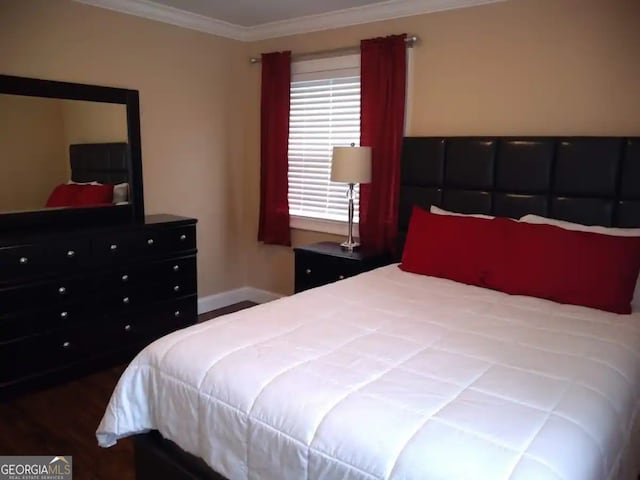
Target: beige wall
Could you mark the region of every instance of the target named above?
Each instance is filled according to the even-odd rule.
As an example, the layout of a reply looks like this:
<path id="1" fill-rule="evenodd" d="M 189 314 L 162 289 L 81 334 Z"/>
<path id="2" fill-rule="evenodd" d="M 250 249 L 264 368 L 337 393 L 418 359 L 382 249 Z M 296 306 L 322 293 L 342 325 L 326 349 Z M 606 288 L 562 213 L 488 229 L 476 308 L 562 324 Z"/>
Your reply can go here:
<path id="1" fill-rule="evenodd" d="M 66 145 L 85 143 L 128 142 L 126 105 L 72 100 L 60 100 L 63 118 Z"/>
<path id="2" fill-rule="evenodd" d="M 418 35 L 422 43 L 412 52 L 411 91 L 408 107 L 408 135 L 640 135 L 640 26 L 640 2 L 636 0 L 512 0 L 507 2 L 259 42 L 249 46 L 251 56 L 268 51 L 289 49 L 298 52 L 357 45 L 360 39 L 405 32 Z M 260 245 L 255 240 L 257 233 L 259 174 L 259 101 L 260 69 L 256 66 L 245 66 L 249 82 L 246 99 L 246 184 L 247 252 L 250 268 L 249 284 L 284 293 L 292 292 L 293 267 L 291 250 L 285 248 Z M 321 237 L 308 232 L 294 232 L 294 244 L 307 243 Z"/>
<path id="3" fill-rule="evenodd" d="M 419 35 L 423 42 L 412 52 L 412 87 L 408 110 L 408 134 L 418 135 L 547 134 L 640 135 L 640 97 L 637 93 L 640 65 L 638 59 L 640 4 L 637 0 L 519 0 L 246 44 L 63 0 L 0 0 L 0 71 L 12 74 L 138 89 L 140 93 L 145 199 L 147 212 L 170 212 L 199 217 L 199 276 L 201 296 L 246 284 L 288 294 L 292 291 L 293 267 L 291 249 L 260 245 L 257 241 L 259 182 L 259 111 L 260 67 L 248 65 L 248 56 L 280 48 L 301 52 L 353 45 L 363 38 L 405 32 Z M 294 230 L 294 244 L 304 244 L 329 236 Z"/>
<path id="4" fill-rule="evenodd" d="M 0 94 L 0 212 L 43 209 L 54 186 L 67 181 L 69 170 L 64 140 L 61 103 L 57 100 L 42 98 Z"/>
<path id="5" fill-rule="evenodd" d="M 245 261 L 237 240 L 243 234 L 239 226 L 243 197 L 242 188 L 243 150 L 240 132 L 241 120 L 236 103 L 242 94 L 235 71 L 244 58 L 244 47 L 241 43 L 66 0 L 0 0 L 0 73 L 134 89 L 140 90 L 141 126 L 145 205 L 148 213 L 175 213 L 198 218 L 199 276 L 199 294 L 206 295 L 240 286 L 245 283 Z"/>

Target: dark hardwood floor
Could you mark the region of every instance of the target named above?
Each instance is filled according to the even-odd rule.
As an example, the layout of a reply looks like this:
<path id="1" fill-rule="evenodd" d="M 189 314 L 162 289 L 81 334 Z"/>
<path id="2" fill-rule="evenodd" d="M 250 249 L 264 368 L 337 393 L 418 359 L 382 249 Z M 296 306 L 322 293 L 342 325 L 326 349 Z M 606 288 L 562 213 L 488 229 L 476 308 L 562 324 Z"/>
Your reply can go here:
<path id="1" fill-rule="evenodd" d="M 125 366 L 119 366 L 57 387 L 21 397 L 15 400 L 0 404 L 0 455 L 73 455 L 73 479 L 78 480 L 134 480 L 133 445 L 131 438 L 120 440 L 114 447 L 103 449 L 97 446 L 95 432 L 111 394 Z M 240 303 L 201 315 L 197 321 L 205 321 L 235 311 L 255 305 L 252 301 Z"/>

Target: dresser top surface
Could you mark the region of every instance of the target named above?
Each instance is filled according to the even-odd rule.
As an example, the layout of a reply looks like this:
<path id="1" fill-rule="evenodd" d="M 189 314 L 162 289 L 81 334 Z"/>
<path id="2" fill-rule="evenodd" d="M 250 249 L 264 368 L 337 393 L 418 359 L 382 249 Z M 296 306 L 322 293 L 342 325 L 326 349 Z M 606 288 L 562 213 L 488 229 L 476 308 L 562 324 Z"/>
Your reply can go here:
<path id="1" fill-rule="evenodd" d="M 9 245 L 24 238 L 34 239 L 40 236 L 53 236 L 70 235 L 97 232 L 111 232 L 168 226 L 184 226 L 196 224 L 198 219 L 168 214 L 154 214 L 145 216 L 144 222 L 118 223 L 101 225 L 97 226 L 78 226 L 71 228 L 40 228 L 32 230 L 26 230 L 6 232 L 0 233 L 0 248 L 4 245 Z"/>

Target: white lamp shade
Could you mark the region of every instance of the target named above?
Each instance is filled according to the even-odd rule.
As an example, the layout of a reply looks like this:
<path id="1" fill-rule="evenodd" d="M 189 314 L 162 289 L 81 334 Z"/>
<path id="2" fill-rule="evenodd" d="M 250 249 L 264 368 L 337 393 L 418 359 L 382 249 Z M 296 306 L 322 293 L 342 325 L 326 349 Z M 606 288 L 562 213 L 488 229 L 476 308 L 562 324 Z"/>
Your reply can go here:
<path id="1" fill-rule="evenodd" d="M 331 168 L 331 180 L 335 182 L 350 183 L 367 183 L 371 182 L 371 147 L 334 147 Z"/>

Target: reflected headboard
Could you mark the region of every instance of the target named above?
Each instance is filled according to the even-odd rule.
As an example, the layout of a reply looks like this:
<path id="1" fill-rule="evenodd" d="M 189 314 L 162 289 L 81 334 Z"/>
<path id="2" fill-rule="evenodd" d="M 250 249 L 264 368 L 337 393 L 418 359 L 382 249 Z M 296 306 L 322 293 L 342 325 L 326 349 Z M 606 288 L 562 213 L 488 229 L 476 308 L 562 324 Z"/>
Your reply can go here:
<path id="1" fill-rule="evenodd" d="M 413 204 L 428 209 L 432 204 L 448 210 L 464 213 L 478 213 L 517 218 L 530 213 L 584 224 L 627 227 L 640 227 L 640 137 L 406 137 L 403 144 L 398 226 L 398 252 L 401 256 Z"/>
<path id="2" fill-rule="evenodd" d="M 87 182 L 96 181 L 105 184 L 116 184 L 129 182 L 130 162 L 129 147 L 127 143 L 90 143 L 88 144 L 73 144 L 69 146 L 69 150 L 71 170 L 71 179 L 75 182 Z"/>

